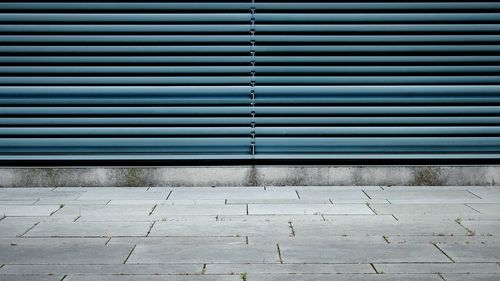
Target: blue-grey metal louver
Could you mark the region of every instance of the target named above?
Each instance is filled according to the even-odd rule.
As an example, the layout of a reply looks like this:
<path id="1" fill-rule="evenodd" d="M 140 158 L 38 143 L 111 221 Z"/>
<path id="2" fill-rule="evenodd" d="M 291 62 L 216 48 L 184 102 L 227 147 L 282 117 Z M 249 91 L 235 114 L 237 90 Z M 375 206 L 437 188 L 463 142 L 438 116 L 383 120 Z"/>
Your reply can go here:
<path id="1" fill-rule="evenodd" d="M 0 2 L 0 160 L 235 159 L 484 159 L 500 158 L 500 2 L 446 2 L 270 1 L 260 0 L 220 1 L 145 2 Z"/>

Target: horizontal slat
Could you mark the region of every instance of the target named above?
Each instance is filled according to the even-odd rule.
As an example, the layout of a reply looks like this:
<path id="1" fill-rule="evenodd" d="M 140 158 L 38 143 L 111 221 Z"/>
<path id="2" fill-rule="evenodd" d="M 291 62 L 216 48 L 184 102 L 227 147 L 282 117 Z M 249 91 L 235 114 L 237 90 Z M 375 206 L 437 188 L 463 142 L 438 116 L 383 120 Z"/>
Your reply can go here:
<path id="1" fill-rule="evenodd" d="M 496 95 L 500 94 L 500 86 L 493 86 L 256 86 L 256 90 L 257 94 L 278 94 L 288 96 L 294 94 L 306 94 L 310 95 L 321 94 L 326 94 L 328 95 L 333 93 L 342 94 L 364 94 L 368 95 L 391 94 L 403 95 L 404 94 L 423 94 L 427 95 L 442 94 L 492 94 Z"/>
<path id="2" fill-rule="evenodd" d="M 160 13 L 149 13 L 145 14 L 131 13 L 122 14 L 118 13 L 37 13 L 4 13 L 0 15 L 0 22 L 241 22 L 250 21 L 251 17 L 250 13 Z M 487 18 L 494 15 L 482 14 Z"/>
<path id="3" fill-rule="evenodd" d="M 145 77 L 141 76 L 107 77 L 88 76 L 84 77 L 16 77 L 11 76 L 7 77 L 0 77 L 0 85 L 128 85 L 149 85 L 153 84 L 158 85 L 224 85 L 249 84 L 252 78 L 243 76 L 211 77 L 188 77 L 184 76 L 176 77 Z M 344 76 L 340 77 L 276 76 L 260 76 L 255 78 L 255 81 L 260 84 L 283 84 L 290 85 L 299 84 L 303 85 L 308 84 L 313 85 L 317 84 L 340 85 L 350 84 L 357 85 L 380 85 L 437 84 L 500 84 L 500 76 Z"/>
<path id="4" fill-rule="evenodd" d="M 314 15 L 303 13 L 256 13 L 255 18 L 257 22 L 286 22 L 290 23 L 299 22 L 368 22 L 453 22 L 460 22 L 462 23 L 467 21 L 476 22 L 500 21 L 500 13 L 375 13 L 377 14 L 369 13 L 315 13 Z"/>
<path id="5" fill-rule="evenodd" d="M 247 97 L 186 97 L 182 98 L 162 97 L 144 97 L 140 96 L 136 97 L 71 97 L 35 97 L 29 96 L 30 100 L 26 97 L 18 97 L 0 98 L 0 102 L 6 105 L 17 105 L 21 106 L 32 105 L 67 105 L 71 106 L 82 105 L 94 105 L 92 106 L 106 105 L 110 106 L 117 105 L 125 105 L 129 106 L 136 105 L 162 105 L 171 106 L 175 105 L 179 106 L 190 105 L 248 105 L 251 100 Z M 2 111 L 0 108 L 0 114 Z"/>
<path id="6" fill-rule="evenodd" d="M 223 117 L 207 117 L 199 118 L 192 117 L 188 118 L 142 117 L 108 117 L 104 118 L 94 117 L 67 118 L 65 117 L 47 118 L 39 117 L 35 118 L 23 117 L 16 117 L 0 118 L 0 123 L 6 126 L 25 126 L 30 125 L 35 126 L 68 125 L 66 126 L 77 125 L 105 125 L 109 126 L 118 125 L 128 125 L 132 126 L 137 125 L 142 125 L 146 126 L 151 125 L 168 125 L 170 126 L 189 125 L 248 125 L 251 121 L 250 115 L 247 117 L 233 117 L 229 118 Z"/>
<path id="7" fill-rule="evenodd" d="M 399 53 L 403 52 L 407 53 L 416 52 L 439 52 L 443 53 L 458 52 L 498 52 L 500 45 L 496 45 L 490 44 L 492 45 L 342 45 L 322 46 L 318 45 L 300 46 L 296 46 L 276 45 L 272 46 L 260 45 L 255 46 L 256 52 L 340 52 L 344 53 L 357 52 L 361 52 L 376 53 L 380 52 L 395 53 Z M 7 46 L 9 47 L 0 47 L 0 52 L 4 51 L 7 52 L 16 52 L 15 47 Z M 20 52 L 24 51 L 26 47 L 22 47 L 17 51 Z"/>
<path id="8" fill-rule="evenodd" d="M 0 88 L 0 95 L 8 94 L 12 95 L 35 94 L 58 95 L 62 94 L 85 95 L 97 94 L 100 95 L 116 95 L 119 97 L 129 95 L 164 95 L 175 94 L 198 95 L 208 95 L 227 94 L 231 95 L 248 94 L 250 90 L 250 86 L 205 86 L 201 87 L 197 86 L 166 86 L 162 87 L 156 86 L 73 86 L 75 87 L 67 86 L 43 86 L 37 87 L 17 86 L 4 86 Z"/>
<path id="9" fill-rule="evenodd" d="M 431 84 L 500 84 L 500 76 L 350 76 L 328 77 L 314 77 L 304 76 L 300 77 L 286 76 L 270 76 L 264 77 L 260 76 L 256 78 L 256 82 L 260 84 L 284 84 L 288 85 L 299 84 L 308 84 L 312 85 L 317 84 L 328 84 L 332 85 L 339 84 L 368 85 L 386 85 Z M 0 77 L 0 83 L 2 83 L 2 79 Z"/>
<path id="10" fill-rule="evenodd" d="M 179 56 L 175 55 L 171 56 L 116 56 L 112 55 L 100 56 L 26 56 L 0 56 L 0 62 L 5 63 L 99 63 L 103 64 L 120 63 L 167 63 L 171 64 L 180 63 L 215 63 L 216 67 L 224 63 L 250 63 L 251 59 L 249 56 Z M 200 69 L 204 69 L 204 67 L 200 67 Z M 497 59 L 500 60 L 500 55 Z"/>
<path id="11" fill-rule="evenodd" d="M 140 46 L 126 46 L 122 45 L 118 46 L 72 46 L 68 45 L 52 46 L 41 46 L 11 45 L 7 46 L 0 46 L 0 53 L 4 52 L 5 53 L 97 53 L 101 52 L 106 53 L 166 53 L 170 52 L 181 53 L 224 53 L 239 52 L 241 53 L 250 52 L 251 49 L 249 45 L 247 46 L 195 46 L 191 45 L 187 46 L 148 46 L 144 45 Z"/>
<path id="12" fill-rule="evenodd" d="M 362 32 L 402 32 L 406 33 L 411 32 L 493 32 L 500 31 L 500 24 L 320 24 L 264 24 L 258 23 L 255 27 L 257 34 L 260 32 L 347 32 L 356 34 Z"/>
<path id="13" fill-rule="evenodd" d="M 228 2 L 214 3 L 205 3 L 201 2 L 197 3 L 186 3 L 180 2 L 168 3 L 136 2 L 138 3 L 116 2 L 91 2 L 87 3 L 75 2 L 50 2 L 46 3 L 32 2 L 6 2 L 4 3 L 0 3 L 0 9 L 9 10 L 49 10 L 53 9 L 60 10 L 130 10 L 134 11 L 139 10 L 150 10 L 154 11 L 161 10 L 187 10 L 191 9 L 198 10 L 241 10 L 250 9 L 252 3 L 232 3 Z"/>
<path id="14" fill-rule="evenodd" d="M 500 96 L 490 96 L 486 95 L 470 96 L 449 95 L 431 96 L 426 95 L 416 96 L 361 96 L 343 96 L 339 95 L 325 96 L 309 96 L 305 95 L 300 97 L 290 97 L 286 98 L 278 97 L 259 97 L 257 101 L 259 105 L 275 105 L 277 104 L 287 106 L 297 105 L 322 104 L 328 103 L 333 105 L 353 103 L 354 104 L 412 104 L 416 103 L 423 104 L 455 104 L 466 103 L 477 104 L 500 103 Z"/>
<path id="15" fill-rule="evenodd" d="M 445 66 L 438 66 L 434 65 L 424 66 L 380 66 L 375 66 L 256 66 L 255 69 L 258 73 L 334 73 L 339 74 L 362 73 L 380 74 L 385 73 L 403 74 L 412 73 L 465 73 L 470 74 L 479 72 L 480 73 L 495 73 L 500 72 L 500 66 L 492 65 L 465 65 L 459 66 L 455 65 Z M 0 67 L 0 72 L 7 71 L 16 73 L 15 72 L 25 69 L 32 69 L 30 68 L 24 68 Z"/>
<path id="16" fill-rule="evenodd" d="M 190 42 L 194 43 L 205 42 L 250 42 L 252 38 L 250 35 L 183 35 L 179 36 L 171 35 L 0 35 L 0 42 L 9 43 L 13 43 L 50 42 L 54 43 L 93 42 L 103 43 L 116 42 L 141 43 L 183 43 Z M 496 42 L 500 41 L 500 35 L 396 35 L 356 35 L 342 36 L 338 35 L 332 36 L 318 35 L 320 36 L 310 35 L 257 35 L 253 37 L 255 41 L 268 43 L 269 42 L 330 42 L 334 43 L 355 42 L 469 42 Z"/>
<path id="17" fill-rule="evenodd" d="M 388 117 L 381 117 L 377 116 L 363 117 L 354 116 L 346 117 L 309 117 L 256 117 L 258 124 L 267 125 L 277 125 L 281 126 L 288 125 L 342 125 L 365 124 L 370 125 L 374 124 L 393 125 L 410 125 L 420 124 L 431 125 L 444 124 L 448 125 L 481 124 L 500 124 L 500 117 L 494 117 L 462 116 L 458 117 L 452 116 L 426 117 L 418 116 L 404 117 L 406 116 Z"/>
<path id="18" fill-rule="evenodd" d="M 308 56 L 267 56 L 258 54 L 260 55 L 255 57 L 256 63 L 404 63 L 410 62 L 415 63 L 426 63 L 430 62 L 435 63 L 441 62 L 448 63 L 470 62 L 474 63 L 495 62 L 500 62 L 500 56 L 476 55 L 477 56 L 455 55 L 448 55 L 444 56 L 432 55 L 421 55 L 417 56 L 413 55 L 407 56 L 389 56 L 385 55 L 375 56 L 365 56 L 361 55 L 353 56 L 345 55 L 347 56 L 324 56 L 320 55 Z M 4 61 L 4 58 L 0 57 L 0 61 Z M 378 67 L 385 68 L 385 66 L 376 66 Z M 255 67 L 260 67 L 258 64 Z"/>
<path id="19" fill-rule="evenodd" d="M 351 42 L 470 42 L 495 42 L 500 41 L 500 35 L 343 35 L 332 35 L 330 36 L 322 35 L 256 35 L 255 40 L 259 42 L 278 42 L 282 43 L 299 42 L 332 42 L 336 43 Z M 0 42 L 7 39 L 0 38 Z"/>
<path id="20" fill-rule="evenodd" d="M 27 127 L 21 128 L 0 128 L 0 136 L 4 137 L 10 135 L 34 136 L 41 135 L 46 136 L 79 135 L 83 135 L 87 136 L 96 135 L 100 136 L 127 135 L 145 136 L 152 135 L 179 136 L 200 135 L 250 135 L 251 127 L 173 127 L 169 128 L 161 127 L 127 127 L 123 128 L 117 127 L 97 127 L 89 128 L 75 127 L 53 128 Z"/>
<path id="21" fill-rule="evenodd" d="M 36 153 L 110 153 L 189 153 L 205 154 L 218 153 L 244 153 L 249 152 L 250 138 L 245 138 L 0 138 L 0 153 L 25 153 L 27 152 Z"/>
<path id="22" fill-rule="evenodd" d="M 332 152 L 375 153 L 382 151 L 386 153 L 409 152 L 457 152 L 461 153 L 466 152 L 496 152 L 500 151 L 500 138 L 496 137 L 455 137 L 451 138 L 447 137 L 382 137 L 376 138 L 372 137 L 340 138 L 280 138 L 262 137 L 256 139 L 257 153 L 318 153 L 323 154 Z"/>
<path id="23" fill-rule="evenodd" d="M 418 114 L 423 115 L 440 115 L 473 114 L 500 114 L 500 106 L 423 106 L 344 106 L 340 107 L 328 106 L 317 106 L 311 107 L 303 106 L 291 107 L 263 106 L 255 108 L 256 114 L 269 115 L 346 115 L 414 115 Z"/>
<path id="24" fill-rule="evenodd" d="M 160 107 L 157 106 L 153 107 L 10 107 L 0 108 L 0 115 L 11 115 L 15 116 L 32 115 L 76 115 L 80 114 L 87 115 L 170 115 L 168 116 L 177 115 L 217 115 L 221 116 L 234 115 L 250 115 L 251 110 L 250 106 L 244 106 L 238 107 L 234 106 L 230 107 Z"/>
<path id="25" fill-rule="evenodd" d="M 248 74 L 252 70 L 252 66 L 232 66 L 222 65 L 220 66 L 8 66 L 0 66 L 0 73 L 21 74 L 27 73 L 46 74 L 52 73 L 59 74 L 90 73 L 105 73 L 109 74 L 130 73 L 156 73 L 160 74 L 181 73 L 243 73 Z M 334 73 L 338 74 L 361 73 L 369 73 L 373 74 L 388 73 L 400 74 L 413 73 L 495 73 L 500 72 L 500 65 L 463 65 L 459 66 L 455 65 L 445 66 L 428 65 L 414 66 L 257 66 L 253 69 L 259 73 Z"/>
<path id="26" fill-rule="evenodd" d="M 182 43 L 191 42 L 195 43 L 200 42 L 250 42 L 252 36 L 248 35 L 176 35 L 178 36 L 170 35 L 0 35 L 0 42 L 18 43 L 23 42 L 54 42 L 58 43 L 85 42 L 117 42 L 140 43 Z M 498 40 L 493 36 L 478 36 L 469 38 L 469 40 L 490 40 L 489 37 L 493 40 Z M 468 38 L 464 38 L 461 40 L 465 40 Z"/>
<path id="27" fill-rule="evenodd" d="M 104 84 L 111 85 L 172 85 L 209 85 L 218 84 L 222 85 L 233 84 L 249 84 L 252 78 L 244 76 L 208 77 L 189 77 L 185 76 L 173 77 L 149 77 L 139 76 L 109 77 L 88 76 L 84 77 L 33 77 L 28 76 L 24 77 L 0 77 L 0 85 L 43 85 L 47 84 L 56 85 L 100 85 Z"/>
<path id="28" fill-rule="evenodd" d="M 29 2 L 6 2 L 0 4 L 0 9 L 9 10 L 49 10 L 51 9 L 64 10 L 150 10 L 154 11 L 161 10 L 188 10 L 192 9 L 199 10 L 234 10 L 239 9 L 243 10 L 251 8 L 252 3 L 208 3 L 204 2 L 196 3 L 175 2 L 171 3 L 156 3 L 146 2 L 142 3 L 138 2 L 134 3 L 122 2 L 105 2 L 91 3 L 65 2 L 57 3 L 51 2 L 47 3 Z M 295 3 L 291 2 L 263 3 L 258 2 L 253 4 L 258 9 L 286 10 L 290 9 L 301 10 L 324 10 L 328 9 L 337 10 L 397 10 L 420 9 L 454 10 L 482 9 L 487 10 L 500 8 L 500 4 L 493 2 L 416 2 L 372 3 L 364 2 L 358 3 L 354 2 L 350 3 Z"/>
<path id="29" fill-rule="evenodd" d="M 45 24 L 41 25 L 33 24 L 8 24 L 0 25 L 0 32 L 32 33 L 33 32 L 66 32 L 64 33 L 75 32 L 102 33 L 148 33 L 161 32 L 196 33 L 209 33 L 216 32 L 220 33 L 229 32 L 250 32 L 251 28 L 249 24 L 180 24 L 172 25 L 150 24 L 77 24 Z"/>
<path id="30" fill-rule="evenodd" d="M 298 135 L 333 135 L 337 136 L 354 135 L 392 136 L 395 135 L 500 135 L 500 127 L 496 126 L 495 127 L 477 126 L 472 127 L 456 126 L 451 127 L 437 126 L 429 126 L 427 127 L 256 127 L 256 133 L 257 137 L 273 135 L 291 136 Z M 2 129 L 0 129 L 0 134 L 2 133 Z"/>
<path id="31" fill-rule="evenodd" d="M 127 73 L 156 73 L 160 74 L 179 73 L 243 73 L 248 74 L 252 70 L 251 66 L 232 66 L 223 65 L 219 66 L 94 66 L 90 67 L 78 66 L 28 66 L 30 67 L 22 66 L 8 67 L 0 66 L 0 73 L 28 73 L 47 74 L 52 73 L 63 74 L 86 73 L 103 73 L 112 74 Z M 483 67 L 486 69 L 500 69 L 500 66 L 496 67 Z"/>

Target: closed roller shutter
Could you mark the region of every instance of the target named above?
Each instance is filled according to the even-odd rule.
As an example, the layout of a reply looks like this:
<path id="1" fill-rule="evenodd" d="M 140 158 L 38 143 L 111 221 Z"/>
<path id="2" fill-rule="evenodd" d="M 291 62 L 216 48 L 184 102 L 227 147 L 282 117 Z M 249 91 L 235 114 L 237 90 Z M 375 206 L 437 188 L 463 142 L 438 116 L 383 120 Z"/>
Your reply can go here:
<path id="1" fill-rule="evenodd" d="M 243 1 L 123 2 L 0 2 L 0 160 L 14 160 L 221 159 L 238 160 L 249 159 L 500 159 L 500 2 L 394 2 L 282 1 L 247 0 Z"/>
<path id="2" fill-rule="evenodd" d="M 72 2 L 0 3 L 0 92 L 1 98 L 0 159 L 71 159 L 238 159 L 251 158 L 251 26 L 251 3 L 239 1 L 214 3 L 168 2 Z"/>

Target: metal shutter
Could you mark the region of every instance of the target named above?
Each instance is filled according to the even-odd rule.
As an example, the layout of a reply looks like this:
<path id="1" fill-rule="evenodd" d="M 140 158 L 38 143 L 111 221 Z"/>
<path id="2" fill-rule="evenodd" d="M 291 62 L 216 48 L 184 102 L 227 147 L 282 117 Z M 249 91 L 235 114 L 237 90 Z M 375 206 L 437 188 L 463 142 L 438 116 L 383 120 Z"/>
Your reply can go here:
<path id="1" fill-rule="evenodd" d="M 490 159 L 500 157 L 500 2 L 394 2 L 282 1 L 246 0 L 242 1 L 151 2 L 2 2 L 0 8 L 0 160 L 173 159 Z"/>

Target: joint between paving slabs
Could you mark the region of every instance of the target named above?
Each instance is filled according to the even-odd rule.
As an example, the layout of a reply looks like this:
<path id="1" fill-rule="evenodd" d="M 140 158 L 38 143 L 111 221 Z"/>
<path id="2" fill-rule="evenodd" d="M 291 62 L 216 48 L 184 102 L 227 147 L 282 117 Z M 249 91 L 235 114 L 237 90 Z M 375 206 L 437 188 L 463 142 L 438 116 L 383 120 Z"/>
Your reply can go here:
<path id="1" fill-rule="evenodd" d="M 385 235 L 382 236 L 382 237 L 388 245 L 389 243 L 390 245 L 390 242 L 387 236 Z"/>
<path id="2" fill-rule="evenodd" d="M 156 208 L 158 204 L 155 204 L 149 213 L 149 215 L 150 217 Z"/>
<path id="3" fill-rule="evenodd" d="M 437 273 L 437 274 L 443 281 L 447 281 L 446 280 L 444 277 L 444 275 L 443 277 L 441 273 Z"/>
<path id="4" fill-rule="evenodd" d="M 137 245 L 134 245 L 130 252 L 127 256 L 123 263 L 123 264 L 127 264 L 126 263 L 130 257 L 133 251 L 135 250 L 136 246 Z"/>
<path id="5" fill-rule="evenodd" d="M 36 223 L 20 235 L 16 237 L 22 237 L 28 232 L 38 225 L 40 222 L 36 222 Z"/>
<path id="6" fill-rule="evenodd" d="M 278 255 L 279 261 L 282 265 L 283 263 L 283 262 L 280 248 L 279 243 L 276 244 L 277 246 Z"/>
<path id="7" fill-rule="evenodd" d="M 459 218 L 455 220 L 455 222 L 467 231 L 467 235 L 470 236 L 475 236 L 475 231 L 472 230 L 468 228 L 461 223 L 461 219 Z"/>
<path id="8" fill-rule="evenodd" d="M 433 245 L 443 254 L 451 261 L 454 263 L 456 262 L 447 254 L 435 243 L 430 243 Z"/>
<path id="9" fill-rule="evenodd" d="M 52 212 L 51 212 L 49 216 L 51 216 L 60 210 L 64 207 L 64 204 L 59 205 L 59 208 L 56 210 Z"/>
<path id="10" fill-rule="evenodd" d="M 201 275 L 205 275 L 206 271 L 207 264 L 205 263 L 204 263 L 201 271 Z"/>
<path id="11" fill-rule="evenodd" d="M 146 234 L 146 237 L 148 237 L 150 233 L 152 230 L 152 229 L 156 222 L 156 220 L 151 223 L 149 228 Z"/>
<path id="12" fill-rule="evenodd" d="M 168 200 L 171 195 L 173 191 L 171 189 L 165 200 Z"/>
<path id="13" fill-rule="evenodd" d="M 367 194 L 365 190 L 361 190 L 364 194 L 365 195 L 371 200 L 372 198 Z"/>
<path id="14" fill-rule="evenodd" d="M 372 268 L 375 272 L 376 274 L 380 274 L 380 273 L 376 268 L 373 263 L 370 263 L 370 264 Z"/>
<path id="15" fill-rule="evenodd" d="M 289 227 L 291 231 L 291 237 L 295 237 L 295 232 L 291 221 L 288 222 L 289 226 Z"/>
<path id="16" fill-rule="evenodd" d="M 366 203 L 366 206 L 376 215 L 378 215 L 376 211 L 371 207 L 369 203 Z"/>
<path id="17" fill-rule="evenodd" d="M 479 199 L 483 199 L 483 198 L 469 190 L 466 190 L 467 192 L 476 197 Z"/>
<path id="18" fill-rule="evenodd" d="M 476 209 L 466 203 L 464 203 L 465 206 L 475 211 L 480 214 L 483 214 L 478 210 Z"/>

